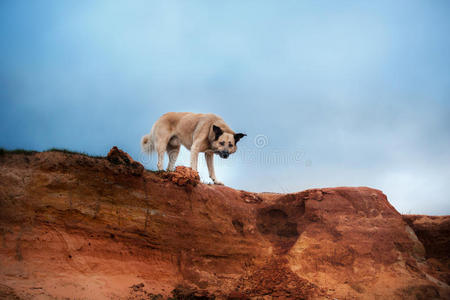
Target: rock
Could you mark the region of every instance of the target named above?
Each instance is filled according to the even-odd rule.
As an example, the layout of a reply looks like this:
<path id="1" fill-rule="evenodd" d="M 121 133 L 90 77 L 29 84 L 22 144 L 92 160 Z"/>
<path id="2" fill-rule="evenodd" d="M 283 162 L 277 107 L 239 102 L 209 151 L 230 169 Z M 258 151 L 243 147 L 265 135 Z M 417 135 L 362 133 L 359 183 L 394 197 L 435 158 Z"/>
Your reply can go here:
<path id="1" fill-rule="evenodd" d="M 428 264 L 428 272 L 440 280 L 449 285 L 450 283 L 450 216 L 435 216 L 413 215 L 404 215 L 403 218 L 414 231 L 418 238 L 425 248 L 425 254 Z"/>
<path id="2" fill-rule="evenodd" d="M 140 176 L 143 172 L 144 168 L 142 164 L 133 160 L 129 154 L 119 149 L 115 146 L 113 147 L 112 147 L 107 156 L 107 160 L 113 164 L 116 165 L 120 165 L 125 166 L 125 170 L 127 170 L 123 173 L 129 173 L 136 176 Z"/>
<path id="3" fill-rule="evenodd" d="M 136 284 L 130 287 L 132 289 L 135 291 L 143 290 L 141 289 L 145 286 L 144 283 L 138 283 L 140 284 Z"/>
<path id="4" fill-rule="evenodd" d="M 169 180 L 179 186 L 184 186 L 188 185 L 195 186 L 199 183 L 200 183 L 200 178 L 198 172 L 190 168 L 182 166 L 177 166 L 175 171 L 173 172 L 167 172 L 162 175 L 164 178 L 168 178 Z"/>
<path id="5" fill-rule="evenodd" d="M 250 203 L 261 203 L 262 201 L 262 199 L 257 195 L 253 193 L 250 193 L 245 191 L 241 191 L 241 197 L 245 202 Z"/>
<path id="6" fill-rule="evenodd" d="M 369 188 L 333 188 L 313 189 L 291 194 L 254 193 L 201 183 L 197 172 L 185 167 L 178 167 L 175 172 L 149 172 L 124 152 L 113 146 L 107 158 L 95 158 L 79 154 L 55 152 L 16 154 L 5 152 L 0 154 L 0 285 L 0 294 L 27 299 L 39 297 L 79 299 L 165 299 L 169 297 L 183 299 L 330 299 L 389 299 L 448 298 L 448 233 L 445 220 L 428 217 L 401 216 L 392 206 L 381 191 Z"/>

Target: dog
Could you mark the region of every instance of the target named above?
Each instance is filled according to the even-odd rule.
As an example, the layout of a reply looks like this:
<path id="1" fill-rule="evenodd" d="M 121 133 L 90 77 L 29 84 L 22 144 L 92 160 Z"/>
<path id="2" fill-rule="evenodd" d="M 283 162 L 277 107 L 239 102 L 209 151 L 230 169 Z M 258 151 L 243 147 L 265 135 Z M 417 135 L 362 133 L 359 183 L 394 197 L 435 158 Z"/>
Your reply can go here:
<path id="1" fill-rule="evenodd" d="M 170 112 L 161 116 L 154 124 L 149 134 L 142 137 L 141 142 L 142 151 L 146 153 L 157 152 L 158 156 L 157 168 L 161 171 L 163 170 L 164 153 L 167 152 L 169 157 L 167 171 L 174 171 L 175 167 L 175 163 L 178 156 L 181 145 L 185 146 L 190 152 L 190 165 L 192 169 L 197 171 L 198 154 L 204 151 L 210 179 L 216 184 L 223 185 L 223 183 L 217 180 L 215 173 L 213 161 L 213 155 L 216 154 L 225 159 L 237 150 L 237 142 L 247 134 L 241 133 L 235 133 L 225 122 L 221 117 L 211 113 L 205 114 L 186 112 Z"/>

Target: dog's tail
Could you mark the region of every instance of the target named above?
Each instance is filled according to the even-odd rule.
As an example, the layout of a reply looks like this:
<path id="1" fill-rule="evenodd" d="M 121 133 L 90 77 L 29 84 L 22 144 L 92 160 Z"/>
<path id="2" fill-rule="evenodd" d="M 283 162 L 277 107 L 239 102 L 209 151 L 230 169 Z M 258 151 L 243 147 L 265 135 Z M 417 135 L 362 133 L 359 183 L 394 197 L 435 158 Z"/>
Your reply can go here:
<path id="1" fill-rule="evenodd" d="M 154 127 L 152 127 L 152 129 L 150 133 L 146 135 L 144 135 L 141 139 L 141 146 L 142 152 L 149 154 L 151 154 L 156 149 L 153 136 Z"/>

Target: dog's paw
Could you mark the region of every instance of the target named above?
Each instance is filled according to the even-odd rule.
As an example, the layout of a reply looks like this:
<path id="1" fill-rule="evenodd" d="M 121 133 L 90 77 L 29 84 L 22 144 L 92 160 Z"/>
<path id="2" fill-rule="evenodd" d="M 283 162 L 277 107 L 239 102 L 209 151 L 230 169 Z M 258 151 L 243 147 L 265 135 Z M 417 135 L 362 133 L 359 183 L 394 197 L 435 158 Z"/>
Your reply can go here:
<path id="1" fill-rule="evenodd" d="M 215 180 L 213 181 L 215 185 L 224 185 L 223 182 L 222 182 L 218 180 Z"/>

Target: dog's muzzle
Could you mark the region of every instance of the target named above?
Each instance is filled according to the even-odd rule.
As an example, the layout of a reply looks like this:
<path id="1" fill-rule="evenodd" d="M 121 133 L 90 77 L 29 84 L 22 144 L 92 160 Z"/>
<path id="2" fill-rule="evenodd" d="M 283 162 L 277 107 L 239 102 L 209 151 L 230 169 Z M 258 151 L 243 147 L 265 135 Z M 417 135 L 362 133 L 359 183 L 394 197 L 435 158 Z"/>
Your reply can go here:
<path id="1" fill-rule="evenodd" d="M 229 157 L 229 152 L 227 151 L 219 151 L 216 153 L 218 153 L 220 157 L 225 159 Z"/>

